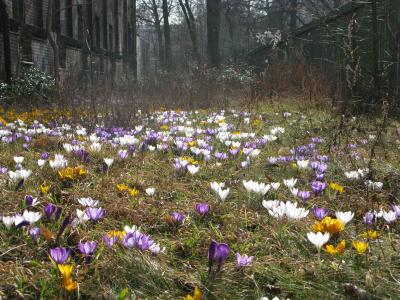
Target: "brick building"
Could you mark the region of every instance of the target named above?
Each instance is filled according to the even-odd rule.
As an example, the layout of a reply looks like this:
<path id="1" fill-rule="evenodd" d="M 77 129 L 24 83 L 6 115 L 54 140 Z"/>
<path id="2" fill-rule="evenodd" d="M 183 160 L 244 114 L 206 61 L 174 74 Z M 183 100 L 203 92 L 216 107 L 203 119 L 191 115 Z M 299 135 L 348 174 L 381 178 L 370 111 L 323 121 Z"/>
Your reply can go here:
<path id="1" fill-rule="evenodd" d="M 95 74 L 112 74 L 117 76 L 125 74 L 132 74 L 136 68 L 136 43 L 136 24 L 132 22 L 134 14 L 133 6 L 136 1 L 128 0 L 0 0 L 6 5 L 9 21 L 9 38 L 12 73 L 14 77 L 21 65 L 26 64 L 33 65 L 38 68 L 52 74 L 54 70 L 54 61 L 53 50 L 47 38 L 46 25 L 49 1 L 55 1 L 55 12 L 52 19 L 52 31 L 56 33 L 59 49 L 60 73 L 67 72 L 86 74 L 91 71 Z M 5 79 L 6 75 L 4 44 L 4 36 L 0 33 L 0 79 Z"/>

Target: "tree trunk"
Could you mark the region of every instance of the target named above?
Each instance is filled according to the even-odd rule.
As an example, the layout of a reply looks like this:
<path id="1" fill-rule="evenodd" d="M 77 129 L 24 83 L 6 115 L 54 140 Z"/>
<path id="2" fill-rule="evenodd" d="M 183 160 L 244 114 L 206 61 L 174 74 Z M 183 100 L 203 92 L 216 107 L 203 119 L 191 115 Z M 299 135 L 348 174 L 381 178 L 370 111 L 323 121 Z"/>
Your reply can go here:
<path id="1" fill-rule="evenodd" d="M 164 24 L 164 31 L 165 51 L 165 66 L 166 70 L 170 70 L 172 65 L 172 59 L 171 40 L 170 33 L 169 14 L 168 1 L 166 0 L 162 0 L 162 5 Z"/>
<path id="2" fill-rule="evenodd" d="M 378 27 L 377 4 L 377 0 L 371 0 L 371 16 L 372 50 L 372 65 L 373 87 L 373 93 L 375 104 L 380 100 L 380 86 L 379 63 L 379 44 Z"/>
<path id="3" fill-rule="evenodd" d="M 7 11 L 7 8 L 5 3 L 4 0 L 0 0 L 0 18 L 1 16 L 0 23 L 2 28 L 3 34 L 4 57 L 5 72 L 6 78 L 6 83 L 10 84 L 12 76 L 11 63 L 10 39 L 9 32 L 9 19 Z"/>
<path id="4" fill-rule="evenodd" d="M 157 33 L 158 45 L 159 60 L 160 62 L 161 68 L 164 69 L 164 53 L 163 40 L 162 35 L 160 18 L 158 12 L 158 8 L 155 0 L 152 0 L 152 6 L 154 19 L 156 32 Z"/>
<path id="5" fill-rule="evenodd" d="M 131 33 L 132 53 L 130 54 L 131 56 L 131 69 L 134 81 L 138 80 L 137 79 L 137 14 L 136 5 L 137 1 L 136 0 L 132 0 L 131 3 L 132 3 L 131 20 L 131 24 L 132 28 Z"/>
<path id="6" fill-rule="evenodd" d="M 234 36 L 234 26 L 231 14 L 232 14 L 231 9 L 227 9 L 225 12 L 225 17 L 227 22 L 229 35 L 231 44 L 231 54 L 235 63 L 237 62 L 237 53 L 235 41 Z"/>
<path id="7" fill-rule="evenodd" d="M 209 67 L 214 68 L 214 67 L 218 68 L 220 65 L 220 49 L 219 40 L 221 20 L 221 0 L 207 0 L 207 43 L 208 61 Z"/>
<path id="8" fill-rule="evenodd" d="M 297 10 L 297 0 L 291 0 L 290 3 L 290 30 L 292 33 L 294 32 L 296 28 Z"/>
<path id="9" fill-rule="evenodd" d="M 194 17 L 191 10 L 188 0 L 185 0 L 185 4 L 184 5 L 183 0 L 179 0 L 179 3 L 185 18 L 185 20 L 187 24 L 190 37 L 191 38 L 193 55 L 194 55 L 197 62 L 198 63 L 200 63 L 201 59 L 198 47 L 197 36 L 195 21 Z"/>
<path id="10" fill-rule="evenodd" d="M 59 48 L 57 42 L 57 33 L 54 32 L 52 27 L 54 14 L 55 14 L 54 7 L 55 1 L 51 0 L 48 0 L 48 10 L 46 22 L 47 36 L 48 39 L 53 51 L 54 65 L 54 72 L 55 84 L 56 92 L 60 91 L 59 90 Z"/>

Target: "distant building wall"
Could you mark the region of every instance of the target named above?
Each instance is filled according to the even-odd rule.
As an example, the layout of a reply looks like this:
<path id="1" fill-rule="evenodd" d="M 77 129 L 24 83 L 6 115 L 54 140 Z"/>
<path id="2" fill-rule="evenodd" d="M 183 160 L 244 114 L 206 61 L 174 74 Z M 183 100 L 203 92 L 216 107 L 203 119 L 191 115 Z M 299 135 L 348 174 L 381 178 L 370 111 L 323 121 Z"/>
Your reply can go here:
<path id="1" fill-rule="evenodd" d="M 131 72 L 128 65 L 124 68 L 123 64 L 130 60 L 128 56 L 132 55 L 126 48 L 130 43 L 130 35 L 126 34 L 127 27 L 123 19 L 123 15 L 130 16 L 130 0 L 54 0 L 59 8 L 53 19 L 53 30 L 59 32 L 58 41 L 60 52 L 60 74 L 70 74 L 87 73 L 91 70 L 96 73 L 116 76 L 124 76 Z M 11 58 L 13 77 L 15 75 L 21 62 L 33 63 L 34 66 L 49 73 L 53 73 L 54 67 L 53 51 L 47 39 L 46 26 L 46 20 L 48 8 L 46 0 L 5 0 L 9 17 Z M 5 78 L 3 35 L 0 33 L 0 80 Z M 125 7 L 129 11 L 122 11 Z M 88 66 L 92 60 L 92 67 Z M 124 5 L 125 1 L 129 5 Z"/>

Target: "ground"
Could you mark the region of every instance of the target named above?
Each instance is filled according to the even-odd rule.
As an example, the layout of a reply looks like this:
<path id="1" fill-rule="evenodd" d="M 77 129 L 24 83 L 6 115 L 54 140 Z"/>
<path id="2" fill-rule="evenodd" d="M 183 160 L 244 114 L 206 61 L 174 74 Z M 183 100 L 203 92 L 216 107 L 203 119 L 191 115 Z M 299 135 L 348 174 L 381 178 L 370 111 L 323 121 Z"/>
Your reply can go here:
<path id="1" fill-rule="evenodd" d="M 259 299 L 263 297 L 285 299 L 397 298 L 400 288 L 399 230 L 398 177 L 400 166 L 395 122 L 380 116 L 362 116 L 341 120 L 341 116 L 318 108 L 301 109 L 293 104 L 268 104 L 247 110 L 167 111 L 137 112 L 134 125 L 125 128 L 103 127 L 100 118 L 98 127 L 91 130 L 81 118 L 66 111 L 35 111 L 22 114 L 3 110 L 0 151 L 0 214 L 3 220 L 0 226 L 0 296 L 11 298 L 51 299 L 56 298 L 189 299 L 197 287 L 200 291 L 192 299 Z M 310 240 L 310 233 L 318 231 L 329 235 L 329 241 L 317 248 Z M 67 261 L 57 261 L 51 253 L 58 247 L 64 247 L 69 253 Z M 96 241 L 94 252 L 79 248 L 88 241 Z M 253 260 L 238 263 L 236 253 L 253 256 Z M 23 181 L 18 169 L 32 171 Z M 101 207 L 99 219 L 93 216 L 93 207 Z M 328 219 L 322 217 L 315 208 L 325 208 Z M 211 182 L 224 183 L 223 187 L 217 185 L 211 190 Z M 114 236 L 116 243 L 111 246 L 106 242 Z M 298 179 L 293 187 L 286 179 Z M 208 212 L 201 212 L 199 205 L 208 207 Z M 67 162 L 57 158 L 55 154 L 62 154 Z M 219 197 L 228 189 L 226 200 Z M 50 203 L 56 209 L 51 215 Z M 99 203 L 90 203 L 89 197 Z M 65 268 L 72 267 L 70 274 Z"/>

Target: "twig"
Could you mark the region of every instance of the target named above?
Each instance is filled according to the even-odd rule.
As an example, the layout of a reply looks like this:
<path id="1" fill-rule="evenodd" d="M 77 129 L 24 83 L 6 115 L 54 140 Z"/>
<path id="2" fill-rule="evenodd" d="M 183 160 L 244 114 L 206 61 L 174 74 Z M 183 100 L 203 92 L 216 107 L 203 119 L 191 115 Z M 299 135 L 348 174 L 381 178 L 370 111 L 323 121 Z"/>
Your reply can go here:
<path id="1" fill-rule="evenodd" d="M 23 246 L 28 245 L 25 243 L 23 244 L 22 244 L 18 246 L 12 248 L 1 254 L 0 253 L 0 257 L 4 256 L 5 255 L 13 250 L 14 250 Z"/>

